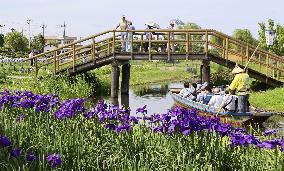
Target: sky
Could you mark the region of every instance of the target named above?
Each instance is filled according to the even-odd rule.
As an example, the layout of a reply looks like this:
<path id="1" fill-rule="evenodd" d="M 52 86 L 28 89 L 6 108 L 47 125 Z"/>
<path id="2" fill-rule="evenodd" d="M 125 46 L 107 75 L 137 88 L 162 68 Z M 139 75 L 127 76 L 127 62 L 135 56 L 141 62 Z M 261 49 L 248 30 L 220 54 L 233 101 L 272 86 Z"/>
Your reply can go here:
<path id="1" fill-rule="evenodd" d="M 284 0 L 271 0 L 267 1 L 261 0 L 173 0 L 143 0 L 139 1 L 135 0 L 0 0 L 0 25 L 6 25 L 1 29 L 5 33 L 9 32 L 12 27 L 28 36 L 29 30 L 27 20 L 31 18 L 30 30 L 32 36 L 42 32 L 41 25 L 46 24 L 45 35 L 49 36 L 60 35 L 64 34 L 62 26 L 65 20 L 67 26 L 66 31 L 66 36 L 86 37 L 104 31 L 115 28 L 119 21 L 122 15 L 126 15 L 126 18 L 132 22 L 136 29 L 144 29 L 145 22 L 153 21 L 159 24 L 163 28 L 167 28 L 170 19 L 178 18 L 185 22 L 194 22 L 206 29 L 214 29 L 222 32 L 226 34 L 231 35 L 236 28 L 244 28 L 249 29 L 256 38 L 258 37 L 258 23 L 267 21 L 270 17 L 277 23 L 284 25 L 284 16 L 283 14 Z"/>

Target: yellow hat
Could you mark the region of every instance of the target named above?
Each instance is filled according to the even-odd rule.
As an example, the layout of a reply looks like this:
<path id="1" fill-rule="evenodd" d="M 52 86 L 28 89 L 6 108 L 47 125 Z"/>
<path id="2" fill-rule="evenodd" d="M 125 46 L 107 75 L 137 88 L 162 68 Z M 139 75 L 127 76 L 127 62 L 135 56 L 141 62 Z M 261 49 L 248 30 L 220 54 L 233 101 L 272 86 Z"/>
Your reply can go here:
<path id="1" fill-rule="evenodd" d="M 237 65 L 236 65 L 234 69 L 232 70 L 232 74 L 236 74 L 244 72 L 244 70 Z"/>

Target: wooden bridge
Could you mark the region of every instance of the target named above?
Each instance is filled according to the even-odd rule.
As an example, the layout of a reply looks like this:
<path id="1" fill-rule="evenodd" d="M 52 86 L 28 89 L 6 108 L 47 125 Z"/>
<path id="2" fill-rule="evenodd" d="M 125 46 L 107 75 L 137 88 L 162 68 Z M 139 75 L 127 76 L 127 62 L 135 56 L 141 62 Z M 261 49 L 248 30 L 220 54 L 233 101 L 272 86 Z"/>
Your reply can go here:
<path id="1" fill-rule="evenodd" d="M 130 72 L 128 60 L 202 60 L 202 81 L 209 81 L 210 77 L 210 61 L 229 68 L 233 68 L 237 63 L 241 66 L 245 66 L 256 47 L 255 46 L 233 38 L 217 31 L 209 29 L 200 29 L 196 30 L 141 30 L 129 31 L 109 30 L 61 47 L 51 51 L 34 56 L 25 61 L 34 60 L 34 70 L 36 76 L 46 74 L 45 69 L 49 69 L 55 74 L 66 72 L 72 75 L 85 72 L 105 65 L 112 64 L 112 97 L 117 97 L 119 72 L 119 65 L 122 65 L 122 93 L 128 93 Z M 248 67 L 248 73 L 251 77 L 273 86 L 282 86 L 283 82 L 284 58 L 258 48 Z M 127 43 L 128 47 L 128 51 L 122 51 L 122 43 Z M 121 40 L 121 34 L 126 32 L 128 36 L 127 40 Z M 167 48 L 168 45 L 176 47 L 173 49 Z M 147 38 L 146 33 L 150 34 Z"/>

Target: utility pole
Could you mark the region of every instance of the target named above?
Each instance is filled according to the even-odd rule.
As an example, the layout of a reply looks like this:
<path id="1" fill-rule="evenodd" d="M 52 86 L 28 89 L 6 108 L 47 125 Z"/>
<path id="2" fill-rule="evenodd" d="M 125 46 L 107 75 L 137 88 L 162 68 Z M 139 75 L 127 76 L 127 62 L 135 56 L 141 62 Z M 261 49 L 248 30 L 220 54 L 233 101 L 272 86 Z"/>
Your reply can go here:
<path id="1" fill-rule="evenodd" d="M 63 33 L 63 46 L 65 43 L 66 31 L 65 33 L 66 29 L 66 27 L 67 27 L 65 23 L 65 20 L 63 25 L 60 26 L 64 28 Z"/>
<path id="2" fill-rule="evenodd" d="M 44 23 L 41 27 L 42 29 L 42 33 L 44 44 L 42 48 L 42 52 L 44 52 L 45 40 L 45 31 L 46 25 Z"/>
<path id="3" fill-rule="evenodd" d="M 44 23 L 41 27 L 42 29 L 42 34 L 44 38 L 45 35 L 45 31 L 46 25 Z"/>
<path id="4" fill-rule="evenodd" d="M 2 28 L 6 26 L 4 25 L 0 25 L 1 30 L 1 34 L 3 34 Z"/>
<path id="5" fill-rule="evenodd" d="M 29 19 L 28 18 L 27 23 L 29 26 L 29 48 L 31 48 L 31 38 L 30 27 L 31 19 Z"/>

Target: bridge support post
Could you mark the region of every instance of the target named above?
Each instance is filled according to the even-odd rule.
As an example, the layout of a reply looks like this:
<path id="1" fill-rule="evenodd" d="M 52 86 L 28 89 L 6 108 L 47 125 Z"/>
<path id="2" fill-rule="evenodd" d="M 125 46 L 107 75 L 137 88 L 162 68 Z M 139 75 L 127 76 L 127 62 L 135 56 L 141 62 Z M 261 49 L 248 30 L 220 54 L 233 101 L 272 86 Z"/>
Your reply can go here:
<path id="1" fill-rule="evenodd" d="M 122 73 L 121 88 L 121 94 L 124 95 L 128 95 L 129 93 L 129 88 L 130 72 L 130 64 L 128 63 L 123 65 L 122 66 Z"/>
<path id="2" fill-rule="evenodd" d="M 210 81 L 210 61 L 208 60 L 202 60 L 201 72 L 200 76 L 201 74 L 201 79 L 202 83 L 207 82 L 209 83 Z"/>
<path id="3" fill-rule="evenodd" d="M 118 98 L 119 84 L 119 79 L 120 71 L 118 63 L 115 60 L 112 64 L 111 80 L 111 97 L 114 98 Z"/>

